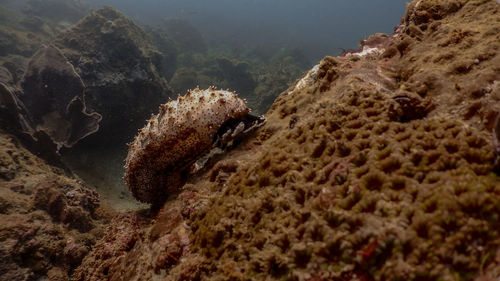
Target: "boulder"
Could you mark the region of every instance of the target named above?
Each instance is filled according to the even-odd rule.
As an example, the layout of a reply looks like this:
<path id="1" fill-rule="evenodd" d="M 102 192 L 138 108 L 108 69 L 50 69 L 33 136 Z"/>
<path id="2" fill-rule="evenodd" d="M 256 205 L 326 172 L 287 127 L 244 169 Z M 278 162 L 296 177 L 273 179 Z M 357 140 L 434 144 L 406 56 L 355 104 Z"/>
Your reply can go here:
<path id="1" fill-rule="evenodd" d="M 152 44 L 145 32 L 129 19 L 118 11 L 110 7 L 106 7 L 93 12 L 59 35 L 54 43 L 74 67 L 86 86 L 86 95 L 89 106 L 102 115 L 101 129 L 96 137 L 100 144 L 104 140 L 108 143 L 122 143 L 131 140 L 138 128 L 142 127 L 145 121 L 157 108 L 160 103 L 171 96 L 171 92 L 164 78 L 160 75 L 158 68 L 162 62 L 162 56 Z"/>
<path id="2" fill-rule="evenodd" d="M 98 130 L 101 117 L 98 113 L 87 113 L 84 96 L 85 86 L 79 76 L 57 47 L 51 45 L 43 47 L 34 55 L 30 61 L 22 82 L 23 92 L 19 94 L 19 99 L 25 107 L 31 128 L 31 135 L 40 130 L 50 137 L 59 150 L 62 146 L 71 147 L 81 139 Z"/>

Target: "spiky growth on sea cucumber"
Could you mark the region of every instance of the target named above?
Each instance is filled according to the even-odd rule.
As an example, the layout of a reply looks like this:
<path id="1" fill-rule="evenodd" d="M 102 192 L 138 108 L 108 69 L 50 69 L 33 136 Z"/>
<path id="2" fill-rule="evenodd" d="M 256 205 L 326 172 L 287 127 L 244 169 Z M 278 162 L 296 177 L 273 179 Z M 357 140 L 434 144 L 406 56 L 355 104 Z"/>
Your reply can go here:
<path id="1" fill-rule="evenodd" d="M 179 96 L 177 100 L 172 100 L 160 106 L 158 114 L 152 116 L 145 127 L 141 129 L 135 139 L 130 145 L 125 167 L 126 171 L 124 178 L 135 198 L 142 202 L 158 205 L 164 202 L 169 193 L 174 192 L 184 184 L 185 177 L 193 163 L 212 149 L 214 138 L 222 127 L 229 121 L 247 117 L 250 110 L 246 105 L 244 100 L 239 98 L 234 92 L 223 90 L 216 90 L 213 86 L 205 90 L 196 89 L 188 92 L 183 96 Z"/>

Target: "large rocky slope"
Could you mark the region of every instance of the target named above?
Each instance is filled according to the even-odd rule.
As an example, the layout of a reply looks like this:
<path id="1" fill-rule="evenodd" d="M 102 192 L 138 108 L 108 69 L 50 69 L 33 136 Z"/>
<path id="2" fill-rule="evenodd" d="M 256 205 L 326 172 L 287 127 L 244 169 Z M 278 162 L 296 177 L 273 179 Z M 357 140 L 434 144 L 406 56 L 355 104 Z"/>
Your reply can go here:
<path id="1" fill-rule="evenodd" d="M 81 181 L 69 176 L 65 170 L 48 165 L 45 161 L 24 149 L 18 139 L 0 130 L 0 257 L 0 280 L 4 281 L 39 280 L 44 277 L 50 280 L 68 280 L 73 271 L 81 262 L 84 256 L 92 249 L 92 245 L 102 236 L 103 225 L 107 220 L 109 212 L 99 206 L 99 201 L 97 192 L 86 187 Z"/>
<path id="2" fill-rule="evenodd" d="M 130 141 L 135 132 L 144 124 L 144 120 L 150 116 L 163 101 L 172 96 L 165 79 L 160 75 L 158 68 L 162 60 L 162 56 L 153 45 L 144 31 L 124 15 L 111 7 L 106 7 L 97 10 L 82 19 L 70 28 L 60 33 L 54 43 L 74 67 L 86 86 L 86 100 L 91 108 L 103 116 L 100 125 L 101 129 L 97 133 L 100 143 L 121 143 Z"/>
<path id="3" fill-rule="evenodd" d="M 116 219 L 73 276 L 75 280 L 498 280 L 500 272 L 500 178 L 495 169 L 495 151 L 493 130 L 499 130 L 500 86 L 500 3 L 492 0 L 415 0 L 409 4 L 406 14 L 393 35 L 377 34 L 363 41 L 360 50 L 340 57 L 326 57 L 278 98 L 266 115 L 267 123 L 237 148 L 210 162 L 177 193 L 172 195 L 153 220 L 138 213 Z"/>
<path id="4" fill-rule="evenodd" d="M 103 235 L 102 227 L 113 211 L 101 203 L 97 191 L 71 173 L 55 152 L 64 147 L 71 147 L 83 138 L 99 130 L 106 140 L 102 145 L 119 142 L 125 148 L 124 136 L 133 137 L 133 132 L 144 123 L 144 119 L 168 96 L 169 91 L 164 79 L 157 74 L 155 60 L 161 56 L 148 41 L 144 32 L 120 13 L 110 8 L 101 9 L 84 18 L 80 23 L 89 25 L 84 29 L 77 23 L 71 30 L 71 35 L 60 34 L 58 39 L 53 39 L 58 31 L 48 19 L 35 17 L 31 18 L 22 16 L 0 7 L 0 148 L 0 280 L 68 280 L 85 255 L 90 251 L 94 243 Z M 95 26 L 94 35 L 83 34 L 88 27 Z M 142 93 L 142 105 L 138 106 L 129 99 L 136 101 Z M 57 6 L 56 1 L 46 1 L 40 5 L 49 4 Z M 125 66 L 119 62 L 135 64 L 137 68 Z M 65 46 L 65 40 L 70 37 L 72 46 Z M 102 170 L 110 163 L 99 165 L 92 163 Z M 102 115 L 96 112 L 102 112 L 104 125 L 98 126 Z M 122 61 L 127 54 L 133 55 L 129 60 Z M 108 125 L 116 120 L 115 115 L 120 125 Z M 107 90 L 105 97 L 101 96 L 99 91 Z M 100 42 L 91 41 L 98 34 Z M 75 62 L 71 60 L 79 54 L 80 59 Z M 92 56 L 92 51 L 99 55 L 98 59 Z M 79 44 L 87 44 L 84 48 L 78 49 Z M 129 118 L 140 120 L 134 124 Z M 110 132 L 118 128 L 119 132 Z M 126 53 L 121 47 L 127 48 Z M 92 103 L 92 108 L 86 106 Z"/>

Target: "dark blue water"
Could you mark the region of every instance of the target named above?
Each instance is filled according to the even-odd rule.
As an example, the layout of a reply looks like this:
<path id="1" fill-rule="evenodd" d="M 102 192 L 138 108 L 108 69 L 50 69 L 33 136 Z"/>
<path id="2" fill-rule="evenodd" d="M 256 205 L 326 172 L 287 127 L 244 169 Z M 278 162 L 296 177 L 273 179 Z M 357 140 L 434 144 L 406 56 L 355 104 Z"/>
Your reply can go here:
<path id="1" fill-rule="evenodd" d="M 326 55 L 335 55 L 339 53 L 341 48 L 357 48 L 359 40 L 377 32 L 392 33 L 394 26 L 398 25 L 406 6 L 406 1 L 402 0 L 146 0 L 142 1 L 132 0 L 89 0 L 98 6 L 103 5 L 109 5 L 117 8 L 139 22 L 152 25 L 159 24 L 163 18 L 179 18 L 188 19 L 204 36 L 206 41 L 213 46 L 219 44 L 229 44 L 234 47 L 246 48 L 256 46 L 266 46 L 298 47 L 310 58 L 318 59 Z"/>

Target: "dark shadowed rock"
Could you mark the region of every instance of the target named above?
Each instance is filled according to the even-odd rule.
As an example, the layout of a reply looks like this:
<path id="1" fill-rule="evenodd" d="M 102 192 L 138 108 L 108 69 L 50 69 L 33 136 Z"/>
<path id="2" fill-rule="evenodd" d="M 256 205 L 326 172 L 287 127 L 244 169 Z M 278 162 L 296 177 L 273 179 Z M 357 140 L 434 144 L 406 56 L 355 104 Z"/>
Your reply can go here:
<path id="1" fill-rule="evenodd" d="M 57 47 L 51 45 L 42 47 L 33 57 L 30 62 L 22 83 L 24 92 L 18 96 L 27 110 L 27 114 L 31 124 L 33 133 L 41 131 L 48 135 L 59 148 L 63 146 L 70 147 L 84 137 L 97 131 L 101 117 L 98 113 L 87 113 L 83 94 L 85 86 L 71 64 L 65 58 Z"/>
<path id="2" fill-rule="evenodd" d="M 74 67 L 86 86 L 87 101 L 91 108 L 103 115 L 101 127 L 98 137 L 104 137 L 108 143 L 116 141 L 123 142 L 132 138 L 138 128 L 142 126 L 147 117 L 157 109 L 158 105 L 169 97 L 171 93 L 164 78 L 160 75 L 156 65 L 160 65 L 162 56 L 151 43 L 147 35 L 135 24 L 121 13 L 110 7 L 105 7 L 90 14 L 73 26 L 59 35 L 55 42 Z"/>
<path id="3" fill-rule="evenodd" d="M 493 138 L 493 145 L 495 157 L 494 162 L 495 171 L 500 174 L 500 111 L 497 115 L 494 126 L 492 134 Z"/>
<path id="4" fill-rule="evenodd" d="M 27 128 L 26 121 L 24 117 L 20 114 L 21 108 L 12 90 L 12 88 L 0 81 L 0 124 L 4 128 L 8 130 L 22 130 Z"/>

